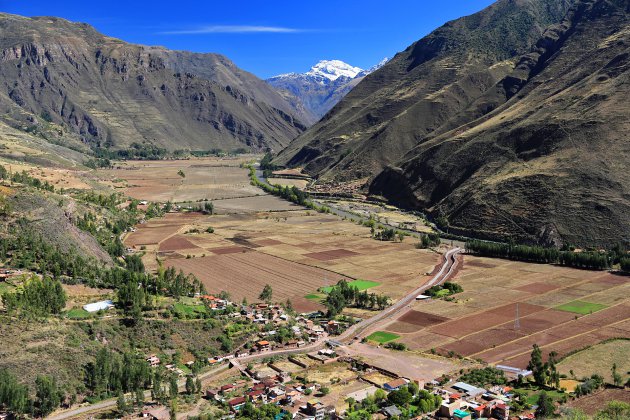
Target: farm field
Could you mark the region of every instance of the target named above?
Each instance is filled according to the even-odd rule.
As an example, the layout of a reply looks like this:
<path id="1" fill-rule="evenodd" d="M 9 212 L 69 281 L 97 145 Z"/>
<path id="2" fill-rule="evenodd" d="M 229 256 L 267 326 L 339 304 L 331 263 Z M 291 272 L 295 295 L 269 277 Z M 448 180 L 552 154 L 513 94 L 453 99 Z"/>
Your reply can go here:
<path id="1" fill-rule="evenodd" d="M 433 349 L 442 354 L 454 354 L 480 359 L 493 364 L 505 364 L 525 369 L 534 343 L 540 345 L 544 353 L 556 351 L 560 357 L 583 347 L 597 344 L 607 339 L 619 337 L 630 337 L 630 279 L 605 272 L 580 270 L 556 266 L 526 263 L 465 255 L 463 267 L 453 280 L 462 285 L 464 292 L 453 295 L 454 301 L 434 300 L 415 302 L 411 311 L 381 327 L 383 331 L 401 335 L 399 340 L 413 349 L 425 351 Z M 519 325 L 515 327 L 517 310 Z"/>
<path id="2" fill-rule="evenodd" d="M 290 187 L 294 186 L 300 189 L 306 188 L 309 183 L 309 181 L 305 179 L 284 178 L 278 177 L 268 178 L 267 180 L 270 184 L 274 185 L 285 186 L 290 186 Z"/>
<path id="3" fill-rule="evenodd" d="M 365 338 L 369 341 L 373 341 L 382 344 L 390 342 L 399 338 L 401 337 L 397 334 L 381 331 L 376 331 Z"/>
<path id="4" fill-rule="evenodd" d="M 602 304 L 592 303 L 577 300 L 559 306 L 555 308 L 563 311 L 571 312 L 579 314 L 584 315 L 598 311 L 607 307 L 607 306 Z"/>
<path id="5" fill-rule="evenodd" d="M 251 301 L 256 300 L 264 285 L 269 283 L 274 291 L 274 299 L 283 300 L 290 299 L 297 310 L 308 311 L 323 308 L 314 296 L 320 287 L 331 287 L 343 279 L 376 293 L 385 293 L 393 299 L 398 299 L 425 281 L 435 265 L 439 262 L 440 256 L 434 252 L 416 249 L 411 240 L 402 243 L 380 242 L 370 238 L 370 229 L 331 215 L 320 214 L 290 205 L 297 210 L 283 211 L 244 211 L 237 213 L 206 215 L 195 213 L 173 213 L 138 226 L 136 231 L 127 235 L 124 241 L 126 246 L 145 253 L 143 259 L 146 267 L 151 270 L 157 269 L 156 257 L 165 264 L 195 275 L 206 285 L 209 292 L 217 293 L 223 290 L 229 291 L 233 299 L 239 301 L 244 297 Z M 214 233 L 206 233 L 207 227 L 213 227 Z M 215 210 L 220 202 L 228 200 L 215 200 Z"/>
<path id="6" fill-rule="evenodd" d="M 354 280 L 348 283 L 348 285 L 352 287 L 356 287 L 359 291 L 363 291 L 380 285 L 380 283 L 372 281 L 362 280 Z M 328 287 L 322 288 L 322 291 L 329 293 L 335 287 L 332 286 Z"/>
<path id="7" fill-rule="evenodd" d="M 162 202 L 182 202 L 202 200 L 215 200 L 229 198 L 258 196 L 263 194 L 261 190 L 251 185 L 246 171 L 240 168 L 241 164 L 248 161 L 252 157 L 243 157 L 227 158 L 210 157 L 185 160 L 136 161 L 115 162 L 115 169 L 100 169 L 97 173 L 102 183 L 108 184 L 112 187 L 120 190 L 127 195 L 135 199 Z M 179 175 L 179 171 L 183 173 L 183 177 Z"/>
<path id="8" fill-rule="evenodd" d="M 571 369 L 578 379 L 595 373 L 601 375 L 607 381 L 612 382 L 611 368 L 613 364 L 617 364 L 617 372 L 622 376 L 624 384 L 628 379 L 628 372 L 630 372 L 630 359 L 628 356 L 630 353 L 630 340 L 615 340 L 600 344 L 571 355 L 561 361 L 558 365 L 558 371 L 562 374 L 566 374 L 569 378 Z"/>

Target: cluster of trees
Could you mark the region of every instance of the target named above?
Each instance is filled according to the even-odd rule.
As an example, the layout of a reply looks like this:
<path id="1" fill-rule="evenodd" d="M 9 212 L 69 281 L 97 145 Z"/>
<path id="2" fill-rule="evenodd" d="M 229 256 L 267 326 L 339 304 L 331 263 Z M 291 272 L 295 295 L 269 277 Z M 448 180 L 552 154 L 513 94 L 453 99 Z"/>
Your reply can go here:
<path id="1" fill-rule="evenodd" d="M 92 169 L 105 168 L 109 168 L 113 167 L 110 160 L 106 158 L 92 158 L 94 159 L 89 159 L 83 164 L 87 167 Z"/>
<path id="2" fill-rule="evenodd" d="M 30 176 L 26 171 L 11 173 L 7 170 L 4 166 L 0 165 L 0 179 L 28 185 L 37 189 L 54 192 L 54 186 L 47 181 L 42 182 L 40 179 Z"/>
<path id="3" fill-rule="evenodd" d="M 349 406 L 347 418 L 355 420 L 370 418 L 383 407 L 389 405 L 396 405 L 403 413 L 402 418 L 409 418 L 424 413 L 430 412 L 435 410 L 442 404 L 442 398 L 425 390 L 420 390 L 417 384 L 413 383 L 409 383 L 398 390 L 393 391 L 388 394 L 383 389 L 378 389 L 373 395 L 369 396 L 361 402 L 357 402 L 351 399 L 347 400 Z"/>
<path id="4" fill-rule="evenodd" d="M 417 248 L 422 249 L 426 249 L 432 247 L 439 246 L 441 242 L 439 235 L 436 233 L 429 233 L 427 234 L 421 234 L 420 238 L 420 242 L 418 243 Z"/>
<path id="5" fill-rule="evenodd" d="M 342 312 L 344 308 L 350 306 L 363 309 L 372 309 L 377 308 L 381 310 L 387 307 L 390 303 L 390 297 L 383 295 L 379 295 L 365 291 L 359 291 L 358 287 L 349 285 L 346 280 L 340 280 L 328 293 L 324 302 L 328 310 L 328 316 L 333 317 Z"/>
<path id="6" fill-rule="evenodd" d="M 620 259 L 620 267 L 623 272 L 630 273 L 630 257 L 624 257 Z"/>
<path id="7" fill-rule="evenodd" d="M 36 378 L 35 385 L 35 399 L 30 398 L 30 392 L 27 386 L 18 383 L 17 378 L 5 369 L 0 370 L 0 409 L 3 408 L 14 414 L 19 416 L 28 414 L 28 415 L 40 417 L 46 417 L 60 405 L 64 397 L 64 395 L 59 388 L 54 377 L 44 376 L 41 375 Z"/>
<path id="8" fill-rule="evenodd" d="M 130 145 L 130 148 L 114 150 L 111 149 L 98 147 L 93 149 L 94 154 L 98 159 L 119 160 L 156 160 L 166 158 L 169 154 L 165 148 L 161 148 L 149 143 L 139 143 L 135 142 Z"/>
<path id="9" fill-rule="evenodd" d="M 502 385 L 507 383 L 507 379 L 503 371 L 490 366 L 471 370 L 460 377 L 461 381 L 475 385 L 480 387 L 484 387 L 490 384 L 493 385 Z"/>
<path id="10" fill-rule="evenodd" d="M 237 414 L 237 418 L 256 420 L 268 420 L 289 419 L 291 418 L 289 414 L 281 415 L 283 408 L 276 404 L 264 404 L 259 407 L 254 406 L 249 400 L 245 404 Z"/>
<path id="11" fill-rule="evenodd" d="M 172 267 L 165 269 L 159 266 L 157 275 L 144 273 L 144 266 L 140 260 L 135 262 L 132 258 L 129 269 L 115 268 L 105 273 L 102 286 L 117 289 L 118 303 L 126 316 L 137 322 L 141 318 L 143 309 L 152 308 L 153 296 L 162 296 L 169 295 L 177 299 L 183 296 L 192 296 L 197 293 L 205 293 L 205 287 L 194 275 L 185 275 L 180 269 L 179 273 Z"/>
<path id="12" fill-rule="evenodd" d="M 66 300 L 66 294 L 60 282 L 56 280 L 46 277 L 40 278 L 36 276 L 32 276 L 22 285 L 21 289 L 11 292 L 5 292 L 2 296 L 3 303 L 8 313 L 18 313 L 29 315 L 45 317 L 50 315 L 59 314 L 65 306 Z"/>
<path id="13" fill-rule="evenodd" d="M 463 292 L 462 286 L 456 283 L 450 282 L 445 282 L 441 285 L 431 286 L 425 293 L 429 296 L 433 297 L 446 295 L 450 295 Z M 446 289 L 447 293 L 442 292 Z"/>
<path id="14" fill-rule="evenodd" d="M 604 384 L 604 380 L 602 376 L 594 374 L 592 376 L 584 381 L 576 387 L 575 391 L 575 395 L 579 397 L 580 396 L 587 395 L 595 391 L 600 388 Z"/>
<path id="15" fill-rule="evenodd" d="M 260 167 L 263 172 L 265 178 L 268 178 L 272 176 L 272 172 L 278 169 L 276 165 L 271 163 L 271 162 L 273 158 L 272 154 L 268 152 L 264 156 L 261 160 L 260 165 Z"/>
<path id="16" fill-rule="evenodd" d="M 92 259 L 83 257 L 73 248 L 62 251 L 60 248 L 48 242 L 32 228 L 26 219 L 21 219 L 9 226 L 7 235 L 0 237 L 0 260 L 5 263 L 9 261 L 11 267 L 27 269 L 50 275 L 54 277 L 65 276 L 76 279 L 83 278 L 97 278 L 99 273 L 103 268 Z"/>
<path id="17" fill-rule="evenodd" d="M 534 344 L 530 359 L 527 368 L 531 370 L 535 381 L 538 385 L 543 387 L 548 386 L 553 386 L 559 389 L 560 375 L 556 368 L 557 361 L 557 353 L 553 351 L 549 353 L 548 362 L 543 362 L 542 356 L 542 352 L 538 345 Z"/>
<path id="18" fill-rule="evenodd" d="M 609 269 L 611 261 L 607 254 L 595 252 L 584 252 L 562 251 L 555 248 L 498 243 L 475 240 L 469 240 L 466 244 L 466 248 L 468 252 L 473 252 L 480 255 L 485 256 L 532 262 L 545 263 L 557 263 L 564 265 L 578 268 L 593 269 Z"/>
<path id="19" fill-rule="evenodd" d="M 94 362 L 89 362 L 85 367 L 85 375 L 84 379 L 86 388 L 94 399 L 102 399 L 124 393 L 134 392 L 147 389 L 151 386 L 154 380 L 154 373 L 147 362 L 142 358 L 132 353 L 118 354 L 104 347 L 98 351 Z"/>

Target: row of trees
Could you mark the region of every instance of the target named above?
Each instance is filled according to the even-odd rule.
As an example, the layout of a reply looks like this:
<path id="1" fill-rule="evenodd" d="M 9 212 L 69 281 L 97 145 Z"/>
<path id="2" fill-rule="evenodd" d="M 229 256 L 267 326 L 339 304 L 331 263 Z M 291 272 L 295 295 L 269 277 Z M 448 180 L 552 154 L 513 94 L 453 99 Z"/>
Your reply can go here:
<path id="1" fill-rule="evenodd" d="M 57 408 L 61 403 L 64 396 L 57 385 L 55 378 L 41 375 L 36 378 L 35 385 L 35 399 L 33 400 L 30 396 L 29 388 L 25 385 L 18 383 L 17 378 L 5 369 L 0 369 L 0 409 L 4 409 L 17 415 L 23 415 L 28 414 L 32 416 L 45 417 Z"/>
<path id="2" fill-rule="evenodd" d="M 36 276 L 32 276 L 22 285 L 21 289 L 10 292 L 6 292 L 2 295 L 2 299 L 7 312 L 12 313 L 20 313 L 24 314 L 44 317 L 55 314 L 59 314 L 64 309 L 66 301 L 66 294 L 60 282 L 56 280 L 46 277 L 40 278 Z"/>
<path id="3" fill-rule="evenodd" d="M 390 303 L 390 297 L 383 295 L 379 295 L 365 291 L 360 291 L 356 286 L 352 286 L 345 280 L 341 280 L 328 292 L 324 302 L 328 310 L 328 316 L 333 317 L 342 312 L 344 308 L 350 306 L 365 309 L 372 309 L 377 308 L 381 310 L 387 307 Z"/>
<path id="4" fill-rule="evenodd" d="M 564 265 L 578 268 L 595 269 L 606 269 L 610 268 L 610 259 L 607 254 L 594 252 L 584 252 L 562 251 L 555 248 L 498 243 L 475 240 L 471 240 L 466 243 L 466 251 L 485 256 L 532 262 L 545 263 L 557 263 Z"/>
<path id="5" fill-rule="evenodd" d="M 298 188 L 294 186 L 277 186 L 279 185 L 272 186 L 262 182 L 257 179 L 255 170 L 253 166 L 250 166 L 250 180 L 253 185 L 262 189 L 266 192 L 273 195 L 278 196 L 284 199 L 316 211 L 322 213 L 330 213 L 330 208 L 316 205 L 310 198 L 308 194 L 302 191 Z"/>

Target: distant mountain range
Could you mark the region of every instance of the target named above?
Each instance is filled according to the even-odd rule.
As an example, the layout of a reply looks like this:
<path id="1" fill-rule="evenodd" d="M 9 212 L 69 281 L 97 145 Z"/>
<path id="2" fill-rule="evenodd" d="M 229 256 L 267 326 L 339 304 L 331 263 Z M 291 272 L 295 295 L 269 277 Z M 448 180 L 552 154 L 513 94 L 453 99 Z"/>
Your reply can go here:
<path id="1" fill-rule="evenodd" d="M 623 242 L 630 243 L 630 101 L 630 0 L 500 0 L 479 13 L 447 23 L 398 54 L 381 69 L 364 78 L 341 102 L 281 153 L 274 163 L 303 169 L 323 183 L 337 184 L 362 179 L 364 183 L 362 191 L 408 208 L 422 209 L 448 225 L 451 232 L 480 237 L 551 245 L 610 246 Z"/>
<path id="2" fill-rule="evenodd" d="M 304 121 L 311 124 L 316 122 L 339 102 L 344 96 L 366 76 L 384 65 L 389 60 L 386 58 L 378 64 L 367 70 L 352 66 L 340 60 L 322 60 L 305 73 L 291 73 L 275 76 L 265 81 L 275 88 L 297 109 L 304 109 L 308 114 Z"/>
<path id="3" fill-rule="evenodd" d="M 228 58 L 215 54 L 201 54 L 130 44 L 101 34 L 89 25 L 52 17 L 29 18 L 0 13 L 0 121 L 15 128 L 43 133 L 51 123 L 61 128 L 52 132 L 72 133 L 58 137 L 61 143 L 75 141 L 74 147 L 89 145 L 93 147 L 126 148 L 132 143 L 145 143 L 170 149 L 208 150 L 215 148 L 226 150 L 241 148 L 257 151 L 281 149 L 306 128 L 305 116 L 266 83 L 253 75 L 238 68 Z"/>

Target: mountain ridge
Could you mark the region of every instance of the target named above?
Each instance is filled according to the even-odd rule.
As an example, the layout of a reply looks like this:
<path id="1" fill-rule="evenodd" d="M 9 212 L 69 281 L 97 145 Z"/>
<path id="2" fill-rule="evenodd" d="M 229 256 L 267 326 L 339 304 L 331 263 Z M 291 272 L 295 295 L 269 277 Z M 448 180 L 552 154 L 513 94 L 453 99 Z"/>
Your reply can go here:
<path id="1" fill-rule="evenodd" d="M 313 124 L 332 108 L 366 76 L 386 63 L 388 59 L 384 58 L 381 62 L 366 70 L 348 64 L 340 60 L 321 60 L 304 73 L 287 73 L 272 77 L 265 81 L 270 85 L 284 93 L 290 102 L 302 105 L 311 115 L 305 119 L 308 123 Z"/>
<path id="2" fill-rule="evenodd" d="M 492 104 L 493 109 L 468 123 L 436 135 L 408 152 L 400 162 L 385 169 L 369 186 L 370 192 L 405 206 L 426 209 L 433 215 L 447 217 L 454 232 L 494 239 L 510 238 L 523 242 L 560 246 L 564 244 L 611 247 L 621 242 L 630 243 L 630 177 L 626 169 L 630 161 L 628 108 L 627 100 L 630 71 L 630 3 L 626 0 L 578 1 L 562 21 L 548 29 L 528 53 L 521 56 L 515 68 L 481 99 Z"/>
<path id="3" fill-rule="evenodd" d="M 29 18 L 0 13 L 0 104 L 5 122 L 14 127 L 42 124 L 48 119 L 79 135 L 82 142 L 97 147 L 125 148 L 132 142 L 148 143 L 169 149 L 192 149 L 207 150 L 213 148 L 232 149 L 244 147 L 251 150 L 280 149 L 306 127 L 292 112 L 293 108 L 263 82 L 216 55 L 175 52 L 161 48 L 132 44 L 101 34 L 89 25 L 52 17 Z M 214 81 L 198 74 L 200 67 L 215 74 Z"/>

